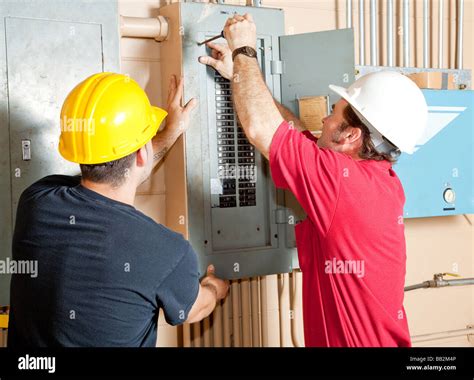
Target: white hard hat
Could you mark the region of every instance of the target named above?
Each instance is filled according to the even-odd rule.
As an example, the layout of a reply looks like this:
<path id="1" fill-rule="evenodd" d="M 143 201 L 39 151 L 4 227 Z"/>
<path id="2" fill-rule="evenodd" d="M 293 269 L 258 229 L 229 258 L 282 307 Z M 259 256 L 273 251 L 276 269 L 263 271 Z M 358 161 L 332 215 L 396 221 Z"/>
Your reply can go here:
<path id="1" fill-rule="evenodd" d="M 381 71 L 368 74 L 358 79 L 348 89 L 330 84 L 329 88 L 346 100 L 369 129 L 371 133 L 371 138 L 377 151 L 381 153 L 390 153 L 394 148 L 392 144 L 402 152 L 412 154 L 415 150 L 416 143 L 427 126 L 428 108 L 422 92 L 412 80 L 400 73 L 393 71 Z"/>

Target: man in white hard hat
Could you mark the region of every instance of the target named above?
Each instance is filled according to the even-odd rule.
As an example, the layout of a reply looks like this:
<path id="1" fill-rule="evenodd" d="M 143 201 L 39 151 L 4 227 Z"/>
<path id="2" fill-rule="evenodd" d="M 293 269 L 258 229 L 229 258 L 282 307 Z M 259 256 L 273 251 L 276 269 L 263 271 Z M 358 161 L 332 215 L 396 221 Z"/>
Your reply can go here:
<path id="1" fill-rule="evenodd" d="M 413 153 L 416 142 L 426 125 L 427 107 L 422 93 L 411 80 L 396 72 L 380 72 L 364 76 L 347 89 L 331 86 L 342 98 L 333 106 L 332 113 L 324 118 L 321 137 L 317 141 L 304 131 L 301 122 L 273 99 L 263 80 L 256 57 L 256 27 L 250 15 L 236 15 L 227 21 L 224 31 L 229 47 L 210 43 L 213 57 L 200 57 L 200 62 L 212 66 L 231 81 L 236 111 L 248 139 L 269 161 L 275 186 L 292 191 L 307 214 L 307 219 L 295 227 L 300 267 L 303 273 L 303 305 L 305 346 L 411 346 L 406 316 L 403 305 L 406 252 L 403 219 L 404 191 L 392 165 L 400 152 Z"/>

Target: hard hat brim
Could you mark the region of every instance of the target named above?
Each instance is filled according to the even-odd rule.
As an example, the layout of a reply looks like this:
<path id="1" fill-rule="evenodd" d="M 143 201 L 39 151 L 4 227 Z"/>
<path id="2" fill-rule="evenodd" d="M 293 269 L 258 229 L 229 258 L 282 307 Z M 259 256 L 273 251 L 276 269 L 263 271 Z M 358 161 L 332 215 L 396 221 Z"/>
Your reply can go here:
<path id="1" fill-rule="evenodd" d="M 329 88 L 349 103 L 354 110 L 356 111 L 359 116 L 363 118 L 363 121 L 367 122 L 369 127 L 373 128 L 373 127 L 370 122 L 365 118 L 362 115 L 362 111 L 354 101 L 351 97 L 346 88 L 339 86 L 333 85 L 329 85 Z"/>
<path id="2" fill-rule="evenodd" d="M 339 86 L 333 85 L 329 85 L 330 90 L 331 90 L 343 98 L 347 101 L 352 105 L 352 103 L 349 95 L 346 88 Z"/>

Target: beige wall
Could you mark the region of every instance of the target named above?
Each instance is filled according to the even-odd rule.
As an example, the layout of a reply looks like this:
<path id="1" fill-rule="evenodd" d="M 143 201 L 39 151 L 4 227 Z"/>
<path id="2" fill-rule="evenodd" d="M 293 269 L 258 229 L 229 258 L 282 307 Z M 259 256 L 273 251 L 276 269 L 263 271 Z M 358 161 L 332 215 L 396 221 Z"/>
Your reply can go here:
<path id="1" fill-rule="evenodd" d="M 431 278 L 434 273 L 451 272 L 457 267 L 459 274 L 465 277 L 474 277 L 474 256 L 472 216 L 413 219 L 405 220 L 408 254 L 406 285 L 421 282 Z M 474 287 L 465 287 L 415 290 L 406 294 L 405 305 L 408 316 L 411 335 L 418 335 L 464 329 L 468 325 L 474 325 Z M 286 28 L 287 34 L 310 32 L 345 27 L 345 0 L 322 0 L 288 1 L 274 0 L 263 2 L 265 6 L 277 7 L 285 9 Z M 121 44 L 122 72 L 129 74 L 147 90 L 153 104 L 164 105 L 160 90 L 160 61 L 159 44 L 152 41 L 123 38 Z M 165 220 L 166 191 L 163 178 L 166 169 L 164 164 L 142 188 L 137 196 L 137 207 L 159 222 Z M 412 48 L 412 66 L 422 67 L 421 0 L 413 1 L 411 26 Z M 455 15 L 453 8 L 454 1 L 445 0 L 445 48 L 444 67 L 454 67 L 455 47 L 454 35 Z M 473 51 L 472 47 L 474 0 L 465 0 L 464 39 L 464 68 L 473 69 Z M 119 0 L 121 15 L 146 17 L 156 15 L 160 1 L 132 0 Z M 278 297 L 276 294 L 277 304 L 270 302 L 272 308 L 263 311 L 276 329 L 269 330 L 267 339 L 274 345 L 292 341 L 287 336 L 292 332 L 273 320 L 278 316 Z M 177 329 L 168 326 L 160 319 L 159 336 L 159 345 L 178 345 Z M 431 61 L 433 67 L 437 67 L 437 1 L 433 1 L 432 18 Z M 379 29 L 382 33 L 379 63 L 385 64 L 385 2 L 381 1 Z M 453 337 L 420 343 L 422 345 L 468 345 L 466 337 Z M 365 0 L 367 47 L 369 46 L 369 1 Z M 396 36 L 397 53 L 396 64 L 401 65 L 401 36 Z M 358 62 L 358 16 L 354 13 L 353 24 L 356 29 L 356 62 Z M 295 329 L 301 336 L 301 309 L 294 310 L 299 322 Z M 402 1 L 395 1 L 395 8 L 400 11 Z M 275 284 L 276 276 L 269 276 L 269 284 Z M 398 28 L 402 20 L 398 16 L 394 24 Z M 358 1 L 353 1 L 353 11 L 357 12 Z M 287 303 L 285 299 L 280 297 L 279 305 Z M 367 49 L 366 64 L 370 63 Z M 242 4 L 246 1 L 232 1 Z"/>

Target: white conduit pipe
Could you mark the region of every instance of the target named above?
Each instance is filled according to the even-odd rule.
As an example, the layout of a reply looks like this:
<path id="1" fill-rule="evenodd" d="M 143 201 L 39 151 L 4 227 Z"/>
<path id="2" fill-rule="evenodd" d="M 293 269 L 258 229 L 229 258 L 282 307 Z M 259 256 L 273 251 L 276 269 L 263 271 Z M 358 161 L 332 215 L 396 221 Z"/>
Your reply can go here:
<path id="1" fill-rule="evenodd" d="M 252 324 L 252 347 L 260 347 L 260 320 L 258 288 L 258 278 L 253 278 L 250 280 L 251 294 L 251 306 L 252 320 L 251 318 Z"/>
<path id="2" fill-rule="evenodd" d="M 227 297 L 223 300 L 223 306 L 222 304 L 223 312 L 223 339 L 224 347 L 231 347 L 231 324 L 230 326 L 231 318 L 231 312 L 232 298 L 231 300 L 232 295 L 229 293 Z"/>
<path id="3" fill-rule="evenodd" d="M 301 272 L 294 271 L 290 275 L 290 303 L 292 312 L 291 325 L 291 332 L 292 342 L 294 347 L 303 347 L 304 345 L 301 341 L 299 331 L 300 322 L 302 322 L 299 317 L 302 309 L 301 296 L 300 292 L 298 294 L 299 283 L 301 279 Z"/>
<path id="4" fill-rule="evenodd" d="M 158 16 L 155 18 L 150 18 L 132 17 L 120 16 L 120 33 L 121 37 L 150 38 L 154 39 L 159 42 L 163 41 L 167 38 L 169 31 L 169 25 L 167 19 L 163 16 Z"/>
<path id="5" fill-rule="evenodd" d="M 200 322 L 197 322 L 192 324 L 193 328 L 193 346 L 196 347 L 201 347 L 201 333 Z"/>
<path id="6" fill-rule="evenodd" d="M 289 274 L 285 273 L 286 274 L 279 275 L 279 301 L 280 323 L 280 343 L 281 347 L 292 347 L 291 336 L 290 310 L 289 293 Z"/>
<path id="7" fill-rule="evenodd" d="M 262 340 L 262 344 L 261 342 L 262 347 L 268 347 L 268 315 L 267 311 L 268 309 L 267 296 L 266 298 L 267 288 L 266 277 L 260 277 L 260 288 L 261 310 L 261 324 Z"/>
<path id="8" fill-rule="evenodd" d="M 232 302 L 232 319 L 233 347 L 241 347 L 241 328 L 239 310 L 240 312 L 240 304 L 239 285 L 237 280 L 231 282 Z"/>
<path id="9" fill-rule="evenodd" d="M 250 297 L 250 284 L 249 279 L 242 279 L 240 286 L 241 293 L 242 327 L 242 339 L 243 347 L 252 347 L 251 322 Z"/>
<path id="10" fill-rule="evenodd" d="M 359 64 L 364 66 L 365 62 L 365 30 L 364 9 L 364 0 L 359 0 Z"/>
<path id="11" fill-rule="evenodd" d="M 223 328 L 222 319 L 223 309 L 222 302 L 218 302 L 213 314 L 212 315 L 212 320 L 213 346 L 216 347 L 222 347 L 223 345 Z"/>
<path id="12" fill-rule="evenodd" d="M 192 346 L 191 341 L 191 329 L 190 324 L 186 323 L 184 324 L 183 325 L 183 331 L 182 329 L 183 335 L 183 346 L 186 347 L 190 347 Z"/>
<path id="13" fill-rule="evenodd" d="M 268 275 L 261 278 L 262 320 L 262 345 L 265 347 L 280 347 L 281 345 L 279 334 L 280 328 L 279 302 L 278 281 L 278 275 Z"/>
<path id="14" fill-rule="evenodd" d="M 210 347 L 211 345 L 211 335 L 210 320 L 210 316 L 209 316 L 203 320 L 203 346 L 206 347 Z"/>

